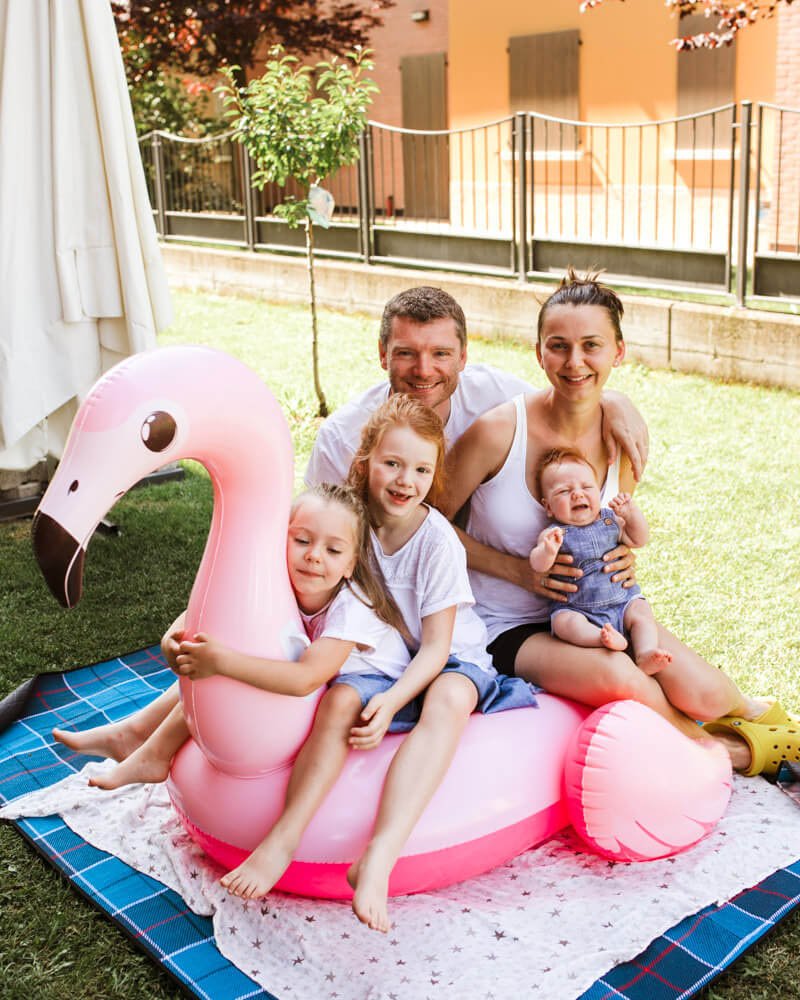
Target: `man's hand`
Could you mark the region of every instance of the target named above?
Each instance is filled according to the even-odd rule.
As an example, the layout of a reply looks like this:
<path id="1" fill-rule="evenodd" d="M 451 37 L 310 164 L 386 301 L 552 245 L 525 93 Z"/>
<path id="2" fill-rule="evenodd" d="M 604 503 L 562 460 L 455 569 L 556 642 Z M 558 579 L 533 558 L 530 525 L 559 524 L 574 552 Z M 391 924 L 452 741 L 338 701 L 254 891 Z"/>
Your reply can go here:
<path id="1" fill-rule="evenodd" d="M 622 583 L 623 588 L 627 589 L 635 585 L 636 581 L 635 569 L 636 553 L 625 545 L 620 545 L 604 554 L 603 560 L 606 564 L 602 572 L 611 575 L 612 582 Z"/>
<path id="2" fill-rule="evenodd" d="M 610 466 L 615 461 L 620 448 L 628 456 L 635 481 L 639 483 L 647 461 L 649 447 L 649 436 L 647 426 L 639 413 L 627 397 L 618 393 L 606 392 L 602 398 L 602 435 Z"/>
<path id="3" fill-rule="evenodd" d="M 349 744 L 353 749 L 366 750 L 377 747 L 381 742 L 388 729 L 394 715 L 398 709 L 390 695 L 390 690 L 373 696 L 362 711 L 360 717 L 367 725 L 351 728 L 349 740 Z"/>
<path id="4" fill-rule="evenodd" d="M 204 634 L 200 633 L 196 635 L 192 641 L 184 640 L 180 642 L 177 660 L 177 672 L 181 675 L 195 681 L 223 673 L 224 661 L 227 649 Z"/>

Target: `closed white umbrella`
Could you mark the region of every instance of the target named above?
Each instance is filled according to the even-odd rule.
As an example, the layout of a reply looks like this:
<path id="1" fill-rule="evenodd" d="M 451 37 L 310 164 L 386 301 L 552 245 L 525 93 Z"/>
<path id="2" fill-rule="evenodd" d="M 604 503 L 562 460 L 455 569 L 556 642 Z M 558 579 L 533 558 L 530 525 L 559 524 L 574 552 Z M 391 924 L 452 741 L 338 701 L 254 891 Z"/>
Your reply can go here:
<path id="1" fill-rule="evenodd" d="M 128 355 L 155 346 L 156 332 L 171 321 L 170 300 L 145 182 L 114 22 L 108 0 L 0 0 L 0 469 L 28 469 L 50 454 L 59 458 L 78 401 L 104 371 Z"/>

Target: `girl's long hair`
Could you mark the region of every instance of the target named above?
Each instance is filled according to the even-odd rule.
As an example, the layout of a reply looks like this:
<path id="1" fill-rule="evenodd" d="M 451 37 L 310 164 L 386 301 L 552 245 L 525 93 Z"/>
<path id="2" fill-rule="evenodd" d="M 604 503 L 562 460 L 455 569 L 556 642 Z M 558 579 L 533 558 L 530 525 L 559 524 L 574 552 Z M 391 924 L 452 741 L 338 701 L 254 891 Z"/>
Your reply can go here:
<path id="1" fill-rule="evenodd" d="M 409 634 L 403 616 L 388 589 L 374 554 L 366 505 L 354 489 L 348 485 L 322 483 L 304 491 L 294 500 L 291 510 L 292 515 L 305 498 L 316 497 L 327 503 L 337 503 L 352 515 L 354 522 L 354 536 L 356 555 L 354 570 L 350 581 L 342 580 L 339 586 L 355 584 L 358 589 L 350 587 L 354 595 L 368 605 L 383 622 L 395 628 L 406 638 Z"/>
<path id="2" fill-rule="evenodd" d="M 371 415 L 363 428 L 359 446 L 353 458 L 347 481 L 366 505 L 368 498 L 369 461 L 388 430 L 395 426 L 407 426 L 420 437 L 436 446 L 437 454 L 431 486 L 425 499 L 432 506 L 436 507 L 443 500 L 445 489 L 445 444 L 443 422 L 436 412 L 408 395 L 394 394 Z"/>

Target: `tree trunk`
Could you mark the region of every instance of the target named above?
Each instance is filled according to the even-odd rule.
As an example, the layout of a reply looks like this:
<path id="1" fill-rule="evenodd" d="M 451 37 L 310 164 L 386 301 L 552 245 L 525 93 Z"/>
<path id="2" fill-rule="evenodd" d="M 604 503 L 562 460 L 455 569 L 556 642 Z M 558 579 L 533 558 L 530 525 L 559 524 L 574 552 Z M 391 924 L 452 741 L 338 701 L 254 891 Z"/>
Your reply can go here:
<path id="1" fill-rule="evenodd" d="M 318 416 L 327 417 L 329 412 L 325 396 L 320 383 L 318 357 L 318 331 L 315 292 L 314 266 L 313 259 L 314 248 L 313 241 L 313 224 L 309 218 L 306 223 L 306 246 L 309 281 L 311 315 L 312 319 L 312 364 L 314 385 L 319 404 Z"/>

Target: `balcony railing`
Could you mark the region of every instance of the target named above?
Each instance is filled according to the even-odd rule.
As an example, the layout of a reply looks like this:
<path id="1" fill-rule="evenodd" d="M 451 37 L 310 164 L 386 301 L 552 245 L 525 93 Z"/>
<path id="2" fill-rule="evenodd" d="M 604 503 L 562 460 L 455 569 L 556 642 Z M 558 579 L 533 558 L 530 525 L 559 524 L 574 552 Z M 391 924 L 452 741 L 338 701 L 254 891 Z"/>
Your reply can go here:
<path id="1" fill-rule="evenodd" d="M 359 161 L 324 181 L 336 200 L 332 228 L 318 232 L 315 242 L 320 254 L 377 262 L 460 270 L 524 280 L 561 273 L 569 264 L 579 269 L 602 267 L 610 280 L 637 287 L 670 289 L 677 298 L 689 292 L 714 292 L 744 305 L 758 298 L 800 297 L 800 111 L 766 104 L 742 102 L 679 118 L 641 123 L 588 123 L 523 112 L 476 127 L 441 131 L 414 131 L 371 122 L 362 135 Z M 196 141 L 154 131 L 140 141 L 157 227 L 162 238 L 292 253 L 304 251 L 304 236 L 276 217 L 273 210 L 287 194 L 299 193 L 292 184 L 251 189 L 252 165 L 244 148 L 226 135 Z"/>

